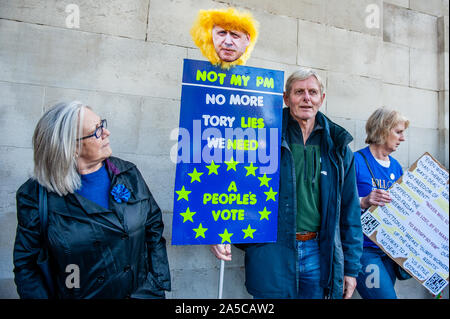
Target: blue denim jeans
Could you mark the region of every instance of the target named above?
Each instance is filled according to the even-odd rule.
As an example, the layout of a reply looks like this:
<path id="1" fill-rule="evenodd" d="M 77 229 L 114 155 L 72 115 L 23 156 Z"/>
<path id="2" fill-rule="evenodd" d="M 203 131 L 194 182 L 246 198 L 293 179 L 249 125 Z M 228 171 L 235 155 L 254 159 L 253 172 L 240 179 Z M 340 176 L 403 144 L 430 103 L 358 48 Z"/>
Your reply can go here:
<path id="1" fill-rule="evenodd" d="M 397 299 L 397 296 L 394 287 L 396 279 L 395 270 L 395 262 L 380 249 L 379 248 L 365 247 L 364 248 L 361 260 L 362 267 L 357 279 L 357 286 L 356 288 L 358 292 L 363 299 Z"/>
<path id="2" fill-rule="evenodd" d="M 298 261 L 298 266 L 297 270 L 299 277 L 298 288 L 298 299 L 324 299 L 324 290 L 320 286 L 320 258 L 319 241 L 317 237 L 316 239 L 309 240 L 307 241 L 297 241 Z"/>

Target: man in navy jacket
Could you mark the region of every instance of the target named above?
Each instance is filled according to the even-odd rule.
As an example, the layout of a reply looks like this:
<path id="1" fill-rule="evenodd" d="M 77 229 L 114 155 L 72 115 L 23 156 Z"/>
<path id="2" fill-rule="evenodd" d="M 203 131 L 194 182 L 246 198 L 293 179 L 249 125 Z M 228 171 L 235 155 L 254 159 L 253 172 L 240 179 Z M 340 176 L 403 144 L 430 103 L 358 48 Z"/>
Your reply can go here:
<path id="1" fill-rule="evenodd" d="M 257 298 L 302 298 L 311 299 L 334 298 L 351 298 L 356 285 L 356 278 L 361 267 L 360 262 L 363 238 L 360 219 L 360 210 L 356 183 L 353 153 L 348 145 L 353 139 L 345 129 L 334 123 L 319 111 L 325 97 L 324 87 L 318 74 L 311 69 L 301 68 L 288 78 L 283 100 L 288 107 L 283 110 L 283 120 L 280 169 L 280 184 L 277 239 L 276 243 L 236 245 L 245 250 L 246 288 L 250 294 Z M 231 261 L 231 249 L 229 245 L 215 245 L 210 248 L 217 258 Z"/>

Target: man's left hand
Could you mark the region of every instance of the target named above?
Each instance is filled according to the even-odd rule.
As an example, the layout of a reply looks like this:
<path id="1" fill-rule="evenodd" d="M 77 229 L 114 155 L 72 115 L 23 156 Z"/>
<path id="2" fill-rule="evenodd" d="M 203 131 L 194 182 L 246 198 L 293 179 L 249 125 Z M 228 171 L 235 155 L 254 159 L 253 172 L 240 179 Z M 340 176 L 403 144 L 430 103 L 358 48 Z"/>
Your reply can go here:
<path id="1" fill-rule="evenodd" d="M 344 276 L 343 296 L 344 299 L 349 299 L 351 298 L 356 287 L 356 277 Z"/>

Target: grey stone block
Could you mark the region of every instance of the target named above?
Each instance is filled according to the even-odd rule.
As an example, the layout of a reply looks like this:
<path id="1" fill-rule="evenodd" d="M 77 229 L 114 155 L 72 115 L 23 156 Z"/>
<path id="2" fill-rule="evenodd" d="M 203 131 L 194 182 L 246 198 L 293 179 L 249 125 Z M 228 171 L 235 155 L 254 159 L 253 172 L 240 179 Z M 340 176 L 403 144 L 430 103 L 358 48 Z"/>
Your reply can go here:
<path id="1" fill-rule="evenodd" d="M 69 28 L 73 21 L 72 17 L 73 9 L 68 8 L 68 12 L 66 12 L 66 7 L 71 4 L 76 4 L 79 9 L 79 28 L 73 28 L 75 30 L 107 34 L 144 40 L 146 36 L 146 29 L 149 0 L 130 0 L 126 1 L 116 0 L 100 0 L 96 1 L 86 0 L 71 1 L 67 0 L 3 0 L 0 3 L 0 18 L 52 26 L 60 28 Z M 69 20 L 69 26 L 65 21 Z"/>
<path id="2" fill-rule="evenodd" d="M 15 206 L 16 200 L 15 196 L 17 189 L 31 177 L 33 173 L 33 151 L 29 148 L 21 148 L 0 146 L 0 164 L 0 181 L 3 181 L 0 185 L 0 215 L 4 212 L 10 210 L 15 210 Z"/>
<path id="3" fill-rule="evenodd" d="M 441 72 L 438 68 L 438 58 L 439 56 L 437 52 L 432 52 L 425 50 L 410 48 L 410 86 L 413 87 L 427 89 L 436 91 L 439 90 L 439 76 Z"/>
<path id="4" fill-rule="evenodd" d="M 7 211 L 0 214 L 0 220 L 2 227 L 2 231 L 0 234 L 0 278 L 13 278 L 13 251 L 16 232 L 17 222 L 16 211 L 11 206 Z"/>
<path id="5" fill-rule="evenodd" d="M 297 64 L 297 49 L 298 45 L 297 40 L 297 20 L 293 18 L 282 16 L 272 15 L 267 13 L 255 12 L 253 14 L 256 20 L 260 21 L 260 31 L 258 41 L 252 54 L 253 57 L 281 63 L 292 64 Z"/>
<path id="6" fill-rule="evenodd" d="M 0 94 L 1 98 L 0 103 L 0 146 L 23 147 L 30 148 L 32 145 L 32 136 L 36 125 L 42 114 L 42 102 L 44 94 L 44 88 L 38 86 L 26 85 L 4 82 L 0 82 Z"/>
<path id="7" fill-rule="evenodd" d="M 407 117 L 411 121 L 410 125 L 413 127 L 432 128 L 431 129 L 438 127 L 438 92 L 432 91 L 387 84 L 383 84 L 383 88 L 382 92 L 383 96 L 383 106 L 397 110 Z"/>
<path id="8" fill-rule="evenodd" d="M 328 91 L 327 114 L 331 116 L 352 119 L 367 120 L 371 113 L 382 105 L 382 84 L 381 80 L 374 79 L 341 73 L 333 72 L 328 72 Z"/>
<path id="9" fill-rule="evenodd" d="M 409 8 L 409 0 L 383 0 L 384 3 L 388 3 L 399 6 L 407 8 Z"/>
<path id="10" fill-rule="evenodd" d="M 381 37 L 382 35 L 383 11 L 383 0 L 329 0 L 325 2 L 327 24 L 347 30 L 355 31 Z"/>
<path id="11" fill-rule="evenodd" d="M 320 24 L 299 20 L 298 59 L 297 64 L 330 71 L 346 73 L 376 78 L 381 78 L 382 40 L 378 37 L 328 26 Z"/>
<path id="12" fill-rule="evenodd" d="M 171 44 L 187 47 L 196 47 L 191 38 L 190 31 L 200 9 L 204 9 L 225 8 L 225 5 L 209 0 L 159 0 L 151 0 L 148 22 L 148 34 L 147 41 Z"/>
<path id="13" fill-rule="evenodd" d="M 246 8 L 250 8 L 259 11 L 264 11 L 271 14 L 280 15 L 297 18 L 308 21 L 326 23 L 326 7 L 327 1 L 323 0 L 316 0 L 312 1 L 308 0 L 286 0 L 277 2 L 270 0 L 229 0 L 228 3 Z"/>
<path id="14" fill-rule="evenodd" d="M 437 19 L 436 17 L 410 10 L 386 3 L 384 3 L 383 20 L 383 37 L 384 41 L 404 45 L 413 48 L 421 49 L 436 52 L 438 48 L 436 27 Z"/>
<path id="15" fill-rule="evenodd" d="M 416 160 L 426 152 L 430 153 L 437 160 L 442 163 L 444 162 L 442 156 L 443 155 L 439 145 L 439 131 L 436 129 L 429 129 L 423 128 L 411 127 L 407 130 L 409 130 L 409 136 L 410 140 L 409 149 L 409 159 L 410 164 L 414 163 Z"/>
<path id="16" fill-rule="evenodd" d="M 17 291 L 13 278 L 0 278 L 0 299 L 18 299 L 19 297 L 17 293 Z"/>
<path id="17" fill-rule="evenodd" d="M 410 49 L 404 46 L 388 42 L 384 42 L 383 45 L 382 72 L 382 76 L 383 82 L 408 86 L 410 79 Z"/>
<path id="18" fill-rule="evenodd" d="M 439 17 L 446 15 L 448 16 L 449 6 L 449 1 L 447 0 L 430 0 L 426 1 L 420 0 L 410 0 L 410 8 L 413 10 L 425 13 Z"/>
<path id="19" fill-rule="evenodd" d="M 0 46 L 0 71 L 3 80 L 13 82 L 21 82 L 58 87 L 105 91 L 117 93 L 170 98 L 179 98 L 182 67 L 182 60 L 186 55 L 186 49 L 177 47 L 129 39 L 48 27 L 4 20 L 0 20 L 0 42 L 5 45 Z"/>
<path id="20" fill-rule="evenodd" d="M 113 152 L 136 153 L 138 149 L 139 133 L 140 124 L 142 117 L 142 109 L 141 111 L 142 98 L 138 96 L 115 94 L 104 92 L 55 88 L 51 87 L 46 89 L 44 104 L 46 110 L 61 101 L 68 102 L 75 100 L 81 101 L 89 106 L 102 118 L 107 119 L 108 129 L 111 133 L 109 138 Z"/>
<path id="21" fill-rule="evenodd" d="M 218 294 L 219 268 L 200 268 L 193 270 L 175 270 L 171 271 L 172 279 L 172 292 L 168 293 L 166 297 L 173 299 L 189 299 L 193 298 L 204 299 L 212 299 L 217 298 Z M 247 292 L 244 285 L 244 272 L 242 268 L 238 267 L 226 267 L 224 273 L 223 299 L 247 299 L 252 298 Z"/>

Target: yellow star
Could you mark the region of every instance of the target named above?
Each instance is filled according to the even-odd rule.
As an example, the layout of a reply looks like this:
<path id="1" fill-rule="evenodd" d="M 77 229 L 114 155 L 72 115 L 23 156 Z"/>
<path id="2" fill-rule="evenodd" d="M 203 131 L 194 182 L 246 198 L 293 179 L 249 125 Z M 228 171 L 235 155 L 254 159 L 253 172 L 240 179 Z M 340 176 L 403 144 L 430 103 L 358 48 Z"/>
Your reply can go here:
<path id="1" fill-rule="evenodd" d="M 258 169 L 258 167 L 254 167 L 253 164 L 253 162 L 251 162 L 249 166 L 247 166 L 243 167 L 247 170 L 246 176 L 251 175 L 256 176 L 255 173 L 256 169 Z"/>
<path id="2" fill-rule="evenodd" d="M 264 192 L 266 195 L 267 196 L 266 201 L 269 201 L 267 200 L 272 199 L 274 201 L 276 201 L 275 196 L 277 193 L 278 192 L 274 192 L 272 188 L 272 186 L 268 192 Z"/>
<path id="3" fill-rule="evenodd" d="M 192 230 L 196 232 L 196 234 L 195 238 L 200 237 L 200 236 L 204 238 L 205 238 L 205 231 L 209 229 L 205 228 L 203 228 L 201 223 L 200 223 L 198 228 L 195 228 Z"/>
<path id="4" fill-rule="evenodd" d="M 188 196 L 191 191 L 186 191 L 184 185 L 181 190 L 175 192 L 178 194 L 178 198 L 177 201 L 181 199 L 185 199 L 186 201 L 190 201 L 189 200 Z"/>
<path id="5" fill-rule="evenodd" d="M 244 239 L 248 237 L 251 237 L 253 240 L 253 234 L 256 230 L 257 229 L 252 229 L 250 225 L 250 223 L 247 228 L 248 229 L 242 229 L 242 230 L 244 233 L 245 234 Z"/>
<path id="6" fill-rule="evenodd" d="M 197 172 L 196 168 L 195 167 L 192 173 L 188 173 L 188 174 L 191 178 L 191 183 L 193 183 L 195 181 L 201 182 L 200 177 L 203 173 L 204 172 Z"/>
<path id="7" fill-rule="evenodd" d="M 192 216 L 196 214 L 196 212 L 191 212 L 189 208 L 189 206 L 186 211 L 187 212 L 181 213 L 179 214 L 184 217 L 183 223 L 187 221 L 187 220 L 191 220 L 189 221 L 194 222 L 192 218 Z"/>
<path id="8" fill-rule="evenodd" d="M 264 185 L 268 187 L 269 187 L 269 186 L 268 182 L 273 178 L 268 178 L 265 173 L 263 177 L 258 177 L 258 179 L 259 179 L 261 183 L 260 182 L 260 187 Z"/>
<path id="9" fill-rule="evenodd" d="M 207 167 L 209 171 L 208 174 L 209 175 L 213 173 L 216 173 L 214 174 L 218 175 L 217 169 L 221 166 L 216 164 L 215 164 L 213 160 L 210 165 L 206 165 L 205 167 Z"/>
<path id="10" fill-rule="evenodd" d="M 225 229 L 224 233 L 220 234 L 218 234 L 222 239 L 222 244 L 227 241 L 230 243 L 231 243 L 231 239 L 229 238 L 234 234 L 232 233 L 228 233 L 227 229 Z"/>
<path id="11" fill-rule="evenodd" d="M 269 220 L 268 216 L 269 216 L 270 213 L 271 215 L 271 211 L 267 211 L 266 207 L 265 206 L 263 211 L 261 211 L 257 212 L 261 215 L 260 220 L 265 219 Z"/>
<path id="12" fill-rule="evenodd" d="M 235 162 L 232 156 L 231 159 L 228 161 L 224 161 L 224 162 L 227 166 L 227 171 L 231 169 L 234 169 L 232 170 L 236 171 L 236 165 L 240 163 L 236 161 Z"/>

